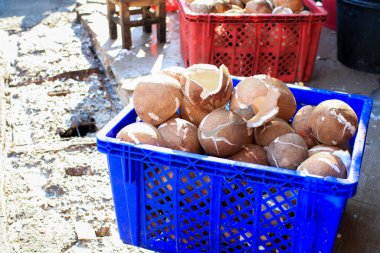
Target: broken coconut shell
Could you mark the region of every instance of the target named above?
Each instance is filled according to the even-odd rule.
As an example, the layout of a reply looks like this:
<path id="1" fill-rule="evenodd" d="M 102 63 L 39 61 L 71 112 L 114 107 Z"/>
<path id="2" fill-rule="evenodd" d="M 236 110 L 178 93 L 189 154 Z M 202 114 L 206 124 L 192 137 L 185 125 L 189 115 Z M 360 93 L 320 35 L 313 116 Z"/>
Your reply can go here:
<path id="1" fill-rule="evenodd" d="M 200 143 L 203 148 L 208 154 L 217 156 L 222 157 L 226 157 L 231 155 L 237 152 L 241 149 L 244 144 L 247 134 L 247 125 L 244 119 L 239 115 L 233 112 L 222 109 L 213 111 L 204 118 L 199 126 L 198 131 L 198 138 Z"/>
<path id="2" fill-rule="evenodd" d="M 261 75 L 255 75 L 254 77 L 259 79 L 266 80 L 269 86 L 276 88 L 280 91 L 280 96 L 278 100 L 277 106 L 279 107 L 279 112 L 277 116 L 278 117 L 286 121 L 289 121 L 294 115 L 296 111 L 297 107 L 297 106 L 295 98 L 293 94 L 285 83 L 278 79 L 271 77 L 267 75 L 259 74 Z"/>
<path id="3" fill-rule="evenodd" d="M 163 74 L 170 76 L 174 78 L 179 82 L 180 82 L 181 78 L 183 73 L 186 69 L 182 67 L 177 66 L 173 66 L 161 70 L 160 73 Z"/>
<path id="4" fill-rule="evenodd" d="M 355 134 L 357 130 L 358 124 L 358 119 L 356 114 L 352 108 L 346 103 L 340 100 L 333 99 L 331 100 L 327 100 L 322 102 L 315 107 L 310 117 L 310 124 L 314 135 L 319 142 L 323 144 L 330 145 L 338 146 L 347 143 Z"/>
<path id="5" fill-rule="evenodd" d="M 256 76 L 246 78 L 239 82 L 239 83 L 235 88 L 232 95 L 230 105 L 231 110 L 241 115 L 247 122 L 248 127 L 258 127 L 270 121 L 276 116 L 288 121 L 294 114 L 296 110 L 296 104 L 294 96 L 286 85 L 278 79 L 275 79 L 265 75 L 254 75 Z"/>
<path id="6" fill-rule="evenodd" d="M 141 122 L 137 122 L 126 126 L 120 130 L 116 136 L 117 139 L 127 142 L 137 144 L 148 144 L 156 146 L 164 146 L 164 143 L 161 135 L 155 127 L 147 123 Z"/>
<path id="7" fill-rule="evenodd" d="M 201 110 L 208 112 L 224 107 L 228 102 L 232 93 L 232 79 L 226 66 L 222 65 L 218 69 L 216 66 L 209 64 L 195 64 L 186 69 L 181 80 L 181 87 L 184 95 L 193 105 Z"/>
<path id="8" fill-rule="evenodd" d="M 172 118 L 162 124 L 157 128 L 163 138 L 164 146 L 171 149 L 189 152 L 194 153 L 201 153 L 201 147 L 198 140 L 197 130 L 198 130 L 196 126 L 189 122 L 185 120 L 178 118 Z"/>
<path id="9" fill-rule="evenodd" d="M 184 97 L 180 107 L 181 118 L 182 118 L 190 122 L 196 126 L 198 127 L 200 123 L 203 119 L 205 117 L 210 113 L 208 112 L 202 111 L 202 110 L 196 107 L 191 103 L 190 103 L 186 97 Z"/>
<path id="10" fill-rule="evenodd" d="M 307 146 L 303 138 L 296 134 L 292 133 L 288 133 L 279 137 L 272 141 L 269 146 L 265 147 L 270 165 L 281 168 L 286 168 L 296 170 L 299 165 L 308 158 L 308 151 Z"/>
<path id="11" fill-rule="evenodd" d="M 329 176 L 346 179 L 347 177 L 347 171 L 345 165 L 339 157 L 327 152 L 321 152 L 313 155 L 306 160 L 298 167 L 297 171 L 299 171 L 303 174 L 308 174 L 321 176 L 324 177 Z"/>
<path id="12" fill-rule="evenodd" d="M 140 79 L 133 94 L 133 104 L 136 112 L 140 119 L 145 122 L 155 126 L 160 124 L 167 120 L 175 114 L 181 104 L 183 96 L 180 89 L 180 83 L 172 77 L 161 74 L 153 74 L 155 75 L 146 76 Z"/>
<path id="13" fill-rule="evenodd" d="M 229 159 L 237 161 L 245 162 L 250 163 L 264 165 L 269 165 L 266 152 L 261 146 L 253 144 L 247 144 L 242 147 L 241 150 L 228 158 Z"/>

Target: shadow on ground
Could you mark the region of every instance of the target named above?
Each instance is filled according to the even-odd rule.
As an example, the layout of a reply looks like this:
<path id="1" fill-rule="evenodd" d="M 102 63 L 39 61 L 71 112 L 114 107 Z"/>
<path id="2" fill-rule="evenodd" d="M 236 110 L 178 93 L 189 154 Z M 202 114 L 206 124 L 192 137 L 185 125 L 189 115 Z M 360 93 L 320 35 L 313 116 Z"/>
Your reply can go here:
<path id="1" fill-rule="evenodd" d="M 22 29 L 27 29 L 32 27 L 38 24 L 42 21 L 44 17 L 50 13 L 57 11 L 68 11 L 76 2 L 76 0 L 41 0 L 37 1 L 23 0 L 0 0 L 0 18 L 17 17 L 22 17 L 21 26 Z"/>

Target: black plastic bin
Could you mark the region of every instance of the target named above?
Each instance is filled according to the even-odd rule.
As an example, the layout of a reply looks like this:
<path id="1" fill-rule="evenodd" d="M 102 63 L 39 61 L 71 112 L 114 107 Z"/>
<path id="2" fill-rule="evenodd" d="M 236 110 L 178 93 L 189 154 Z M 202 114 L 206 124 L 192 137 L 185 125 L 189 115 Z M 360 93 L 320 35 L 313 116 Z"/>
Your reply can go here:
<path id="1" fill-rule="evenodd" d="M 337 34 L 338 60 L 346 66 L 362 71 L 374 73 L 380 73 L 380 0 L 368 0 L 364 1 L 360 0 L 337 0 Z"/>

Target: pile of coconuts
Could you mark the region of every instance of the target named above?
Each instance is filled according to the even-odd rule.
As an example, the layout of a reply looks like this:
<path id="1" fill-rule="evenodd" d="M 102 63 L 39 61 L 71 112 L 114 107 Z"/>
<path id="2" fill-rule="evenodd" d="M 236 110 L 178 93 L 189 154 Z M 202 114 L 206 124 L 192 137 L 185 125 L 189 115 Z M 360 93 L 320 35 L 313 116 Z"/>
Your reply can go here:
<path id="1" fill-rule="evenodd" d="M 133 104 L 138 117 L 138 121 L 124 127 L 115 137 L 119 140 L 135 144 L 148 144 L 198 154 L 205 154 L 237 161 L 297 170 L 302 174 L 346 178 L 351 161 L 349 141 L 356 133 L 358 125 L 358 119 L 353 109 L 343 101 L 333 99 L 324 101 L 315 106 L 307 105 L 297 110 L 295 97 L 287 86 L 281 81 L 266 75 L 257 75 L 245 78 L 233 89 L 232 78 L 226 66 L 217 67 L 209 64 L 196 64 L 187 68 L 177 67 L 170 67 L 158 73 L 140 78 L 133 95 Z"/>
<path id="2" fill-rule="evenodd" d="M 281 15 L 300 14 L 309 15 L 312 13 L 309 11 L 304 9 L 304 5 L 302 0 L 185 0 L 188 4 L 191 11 L 197 13 L 201 13 L 208 14 L 206 13 L 227 14 L 283 14 Z"/>

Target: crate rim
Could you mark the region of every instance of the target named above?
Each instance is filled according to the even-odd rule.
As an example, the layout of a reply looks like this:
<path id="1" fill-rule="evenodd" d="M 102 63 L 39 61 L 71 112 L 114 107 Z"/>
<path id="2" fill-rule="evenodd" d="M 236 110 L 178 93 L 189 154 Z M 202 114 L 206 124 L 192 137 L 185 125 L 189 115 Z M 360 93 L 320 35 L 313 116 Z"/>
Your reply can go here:
<path id="1" fill-rule="evenodd" d="M 350 175 L 347 179 L 343 179 L 332 177 L 324 177 L 313 175 L 304 175 L 297 171 L 287 169 L 235 161 L 224 158 L 222 158 L 206 155 L 197 154 L 160 147 L 144 144 L 139 144 L 137 145 L 121 141 L 115 138 L 107 137 L 107 135 L 124 117 L 134 110 L 132 103 L 127 106 L 118 114 L 96 134 L 98 150 L 104 153 L 104 150 L 99 149 L 99 147 L 103 147 L 108 151 L 112 150 L 108 143 L 123 145 L 123 151 L 125 151 L 125 147 L 131 147 L 159 153 L 168 156 L 187 157 L 203 161 L 221 164 L 232 167 L 235 166 L 251 169 L 254 171 L 258 171 L 286 175 L 300 178 L 304 178 L 305 182 L 320 183 L 328 182 L 341 185 L 343 187 L 351 187 L 358 183 L 360 174 L 360 170 L 364 151 L 367 129 L 370 117 L 373 101 L 372 99 L 366 96 L 337 91 L 332 91 L 321 89 L 295 85 L 291 84 L 287 84 L 288 87 L 292 89 L 304 90 L 332 95 L 334 94 L 343 95 L 363 101 L 363 109 L 361 115 L 358 115 L 358 127 L 356 136 L 360 135 L 361 138 L 356 138 L 354 148 L 352 151 L 350 171 Z M 243 78 L 234 77 L 235 80 L 239 81 Z M 352 197 L 356 192 L 356 187 L 352 192 Z"/>
<path id="2" fill-rule="evenodd" d="M 279 14 L 273 15 L 275 14 L 249 14 L 245 13 L 241 14 L 220 14 L 212 13 L 208 14 L 204 13 L 195 13 L 191 11 L 188 5 L 185 0 L 176 0 L 178 7 L 179 11 L 183 13 L 185 18 L 188 20 L 193 19 L 200 19 L 198 18 L 205 20 L 202 22 L 208 22 L 219 19 L 224 18 L 235 18 L 248 19 L 253 18 L 262 19 L 264 23 L 266 19 L 271 18 L 275 18 L 275 21 L 280 23 L 279 20 L 283 20 L 283 22 L 292 21 L 296 21 L 303 18 L 308 21 L 315 17 L 322 18 L 322 21 L 326 21 L 328 13 L 323 7 L 319 6 L 312 0 L 303 0 L 306 7 L 311 7 L 317 11 L 312 13 L 311 15 L 301 14 L 283 15 Z M 225 21 L 221 22 L 229 23 Z"/>

